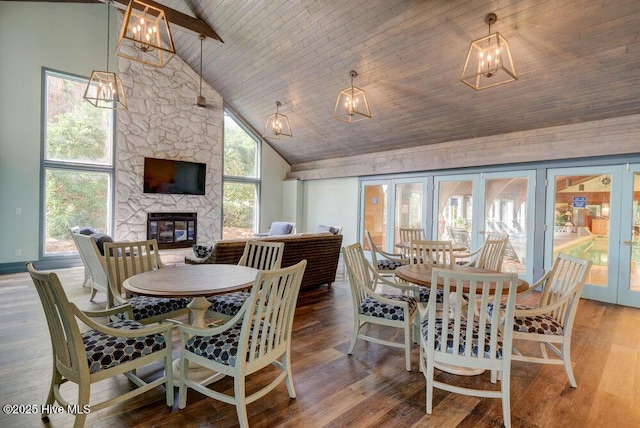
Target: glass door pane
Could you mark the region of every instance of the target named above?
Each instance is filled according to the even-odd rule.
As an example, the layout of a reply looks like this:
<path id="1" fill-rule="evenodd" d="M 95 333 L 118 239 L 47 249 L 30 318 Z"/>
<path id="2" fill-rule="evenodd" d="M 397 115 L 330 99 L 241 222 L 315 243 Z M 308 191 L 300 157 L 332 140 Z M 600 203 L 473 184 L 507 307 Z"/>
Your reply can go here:
<path id="1" fill-rule="evenodd" d="M 394 214 L 395 218 L 394 245 L 401 241 L 399 234 L 400 228 L 411 228 L 422 229 L 424 234 L 424 226 L 425 222 L 424 213 L 424 187 L 423 182 L 404 182 L 394 181 Z"/>
<path id="2" fill-rule="evenodd" d="M 640 307 L 640 165 L 632 165 L 623 173 L 622 208 L 620 242 L 620 267 L 619 271 L 620 281 L 618 303 L 630 306 Z"/>
<path id="3" fill-rule="evenodd" d="M 362 191 L 363 199 L 362 203 L 363 221 L 363 230 L 361 236 L 364 237 L 364 231 L 369 231 L 374 243 L 383 249 L 388 250 L 390 243 L 388 239 L 387 206 L 389 185 L 385 183 L 364 183 Z M 363 248 L 366 252 L 370 250 L 366 239 L 360 239 L 363 244 Z"/>
<path id="4" fill-rule="evenodd" d="M 632 210 L 631 209 L 632 222 L 631 257 L 629 261 L 630 271 L 630 280 L 629 289 L 636 292 L 640 292 L 640 172 L 634 172 L 633 177 Z"/>
<path id="5" fill-rule="evenodd" d="M 437 228 L 436 235 L 438 240 L 452 240 L 456 248 L 471 248 L 472 244 L 472 234 L 474 213 L 473 208 L 474 178 L 457 179 L 456 177 L 436 177 L 435 182 L 435 189 L 437 204 Z"/>
<path id="6" fill-rule="evenodd" d="M 619 219 L 620 213 L 619 205 L 614 209 L 612 203 L 619 204 L 611 190 L 615 183 L 620 195 L 620 176 L 617 175 L 618 183 L 614 182 L 614 170 L 619 171 L 619 167 L 594 168 L 574 168 L 550 170 L 548 180 L 550 185 L 548 190 L 546 254 L 545 267 L 549 270 L 554 260 L 560 252 L 580 258 L 591 260 L 593 264 L 582 295 L 586 298 L 613 303 L 617 302 L 618 273 L 616 268 L 609 270 L 610 260 L 618 260 L 618 240 L 619 220 L 614 225 L 611 219 Z"/>
<path id="7" fill-rule="evenodd" d="M 503 261 L 502 270 L 506 272 L 514 272 L 527 279 L 532 279 L 533 269 L 530 256 L 533 251 L 533 233 L 527 233 L 533 230 L 533 206 L 527 202 L 534 199 L 535 171 L 524 171 L 517 175 L 501 173 L 485 174 L 484 193 L 484 210 L 484 229 L 480 234 L 479 238 L 483 240 L 493 238 L 506 237 L 508 240 Z"/>

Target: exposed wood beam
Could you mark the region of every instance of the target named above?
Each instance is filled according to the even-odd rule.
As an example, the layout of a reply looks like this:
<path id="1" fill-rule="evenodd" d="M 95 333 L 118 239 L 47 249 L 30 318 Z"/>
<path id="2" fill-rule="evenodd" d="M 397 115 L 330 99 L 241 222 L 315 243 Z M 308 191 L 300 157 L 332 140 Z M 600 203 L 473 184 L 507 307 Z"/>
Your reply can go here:
<path id="1" fill-rule="evenodd" d="M 222 39 L 217 34 L 207 23 L 200 19 L 192 17 L 183 13 L 167 7 L 151 0 L 144 0 L 144 2 L 154 7 L 164 10 L 167 20 L 171 23 L 200 35 L 217 40 L 224 44 Z M 129 4 L 129 0 L 114 0 L 114 5 L 121 9 L 126 10 Z"/>

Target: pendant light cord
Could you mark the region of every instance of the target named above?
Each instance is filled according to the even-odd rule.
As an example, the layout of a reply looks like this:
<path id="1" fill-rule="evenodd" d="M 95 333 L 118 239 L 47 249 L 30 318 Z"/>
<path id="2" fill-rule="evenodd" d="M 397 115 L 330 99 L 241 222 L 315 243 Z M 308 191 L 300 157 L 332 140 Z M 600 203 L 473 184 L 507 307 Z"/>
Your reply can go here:
<path id="1" fill-rule="evenodd" d="M 200 45 L 201 43 L 200 50 L 200 79 L 199 94 L 201 97 L 202 93 L 202 75 L 203 57 L 202 59 L 203 53 L 203 36 L 200 36 Z"/>
<path id="2" fill-rule="evenodd" d="M 107 47 L 106 70 L 108 73 L 109 69 L 109 63 L 110 43 L 110 6 L 111 0 L 109 0 L 106 2 L 108 10 L 107 31 Z"/>

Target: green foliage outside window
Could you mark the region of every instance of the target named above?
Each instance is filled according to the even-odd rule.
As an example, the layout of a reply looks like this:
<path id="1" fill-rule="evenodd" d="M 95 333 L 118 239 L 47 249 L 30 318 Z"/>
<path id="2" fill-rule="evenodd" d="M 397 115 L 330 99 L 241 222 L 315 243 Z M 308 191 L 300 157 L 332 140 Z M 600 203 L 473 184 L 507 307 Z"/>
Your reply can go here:
<path id="1" fill-rule="evenodd" d="M 109 186 L 111 173 L 92 170 L 98 167 L 110 166 L 111 160 L 111 136 L 110 132 L 112 115 L 112 111 L 96 108 L 82 98 L 86 82 L 47 73 L 45 151 L 44 167 L 45 183 L 45 254 L 75 251 L 69 235 L 69 228 L 76 226 L 92 226 L 108 234 Z"/>
<path id="2" fill-rule="evenodd" d="M 258 173 L 257 162 L 258 152 L 256 139 L 245 131 L 233 118 L 225 114 L 224 131 L 224 172 L 225 180 L 223 192 L 223 234 L 225 238 L 249 236 L 255 231 L 255 226 L 257 202 L 257 185 Z M 249 182 L 243 181 L 250 178 Z"/>

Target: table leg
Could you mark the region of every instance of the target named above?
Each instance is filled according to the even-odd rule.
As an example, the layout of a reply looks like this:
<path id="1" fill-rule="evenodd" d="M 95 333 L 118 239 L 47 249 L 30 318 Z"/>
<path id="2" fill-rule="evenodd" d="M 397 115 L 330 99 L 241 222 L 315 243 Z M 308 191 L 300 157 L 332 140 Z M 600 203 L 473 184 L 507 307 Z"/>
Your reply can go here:
<path id="1" fill-rule="evenodd" d="M 206 312 L 210 305 L 210 303 L 204 296 L 199 296 L 192 299 L 192 300 L 187 306 L 191 311 L 193 319 L 193 326 L 204 329 L 208 327 L 205 321 Z M 188 375 L 189 379 L 199 382 L 201 382 L 208 378 L 211 378 L 205 383 L 208 384 L 217 381 L 226 376 L 196 364 L 190 364 L 189 366 Z M 180 360 L 179 358 L 173 361 L 173 367 L 174 385 L 178 386 L 180 379 Z"/>

